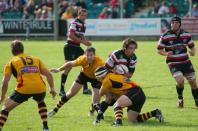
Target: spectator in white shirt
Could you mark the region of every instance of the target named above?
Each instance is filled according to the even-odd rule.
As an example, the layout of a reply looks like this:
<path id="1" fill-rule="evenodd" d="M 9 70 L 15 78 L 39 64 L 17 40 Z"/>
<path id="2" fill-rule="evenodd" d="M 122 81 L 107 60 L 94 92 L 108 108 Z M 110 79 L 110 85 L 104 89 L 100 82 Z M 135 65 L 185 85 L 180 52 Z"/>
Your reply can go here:
<path id="1" fill-rule="evenodd" d="M 169 13 L 169 10 L 168 5 L 167 7 L 165 1 L 163 1 L 161 6 L 158 11 L 158 14 L 161 16 L 165 15 Z"/>

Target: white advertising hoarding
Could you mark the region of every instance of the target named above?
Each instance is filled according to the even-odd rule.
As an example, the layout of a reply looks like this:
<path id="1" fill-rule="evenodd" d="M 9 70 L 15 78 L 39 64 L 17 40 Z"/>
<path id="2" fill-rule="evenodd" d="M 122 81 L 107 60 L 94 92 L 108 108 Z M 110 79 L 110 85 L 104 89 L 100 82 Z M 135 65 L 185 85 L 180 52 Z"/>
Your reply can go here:
<path id="1" fill-rule="evenodd" d="M 133 19 L 129 22 L 130 30 L 130 34 L 133 35 L 143 36 L 156 35 L 160 35 L 161 33 L 161 19 L 148 19 L 145 18 L 141 19 Z"/>
<path id="2" fill-rule="evenodd" d="M 144 18 L 142 19 L 87 19 L 86 22 L 86 31 L 85 35 L 88 36 L 131 36 L 129 35 L 138 36 L 145 36 L 156 35 L 160 35 L 161 33 L 161 19 L 150 19 Z M 70 19 L 68 22 L 68 26 L 71 21 Z"/>
<path id="3" fill-rule="evenodd" d="M 1 21 L 0 22 L 0 33 L 3 33 L 3 25 Z"/>

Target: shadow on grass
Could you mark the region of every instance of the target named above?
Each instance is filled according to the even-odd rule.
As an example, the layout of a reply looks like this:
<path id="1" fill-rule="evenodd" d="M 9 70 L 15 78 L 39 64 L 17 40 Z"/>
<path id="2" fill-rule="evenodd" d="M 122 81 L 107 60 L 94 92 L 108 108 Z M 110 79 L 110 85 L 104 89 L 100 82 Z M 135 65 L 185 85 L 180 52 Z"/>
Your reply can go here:
<path id="1" fill-rule="evenodd" d="M 142 123 L 132 123 L 128 122 L 128 121 L 125 117 L 123 121 L 123 126 L 138 126 L 136 127 L 140 126 L 143 127 L 141 126 L 148 127 L 174 127 L 187 128 L 189 127 L 194 128 L 198 128 L 198 125 L 187 124 L 175 123 L 166 122 L 166 121 L 162 123 L 159 123 L 158 120 L 154 120 L 152 119 Z M 103 122 L 108 124 L 111 125 L 114 121 L 114 117 L 112 116 L 105 116 L 105 117 L 103 121 Z"/>
<path id="2" fill-rule="evenodd" d="M 166 97 L 167 98 L 163 97 L 151 96 L 146 96 L 146 99 L 156 99 L 169 100 L 176 100 L 176 98 L 174 97 L 170 98 Z"/>
<path id="3" fill-rule="evenodd" d="M 143 89 L 147 90 L 145 89 L 147 89 L 159 87 L 167 87 L 168 86 L 175 87 L 175 84 L 155 84 L 157 85 L 144 86 L 143 85 Z M 184 83 L 184 85 L 188 85 L 188 83 Z"/>
<path id="4" fill-rule="evenodd" d="M 189 127 L 194 128 L 198 128 L 198 125 L 184 124 L 178 123 L 174 123 L 166 122 L 166 121 L 162 123 L 160 123 L 156 120 L 157 121 L 153 120 L 148 120 L 147 122 L 141 123 L 129 123 L 128 125 L 142 126 L 155 127 L 176 127 L 185 128 Z"/>

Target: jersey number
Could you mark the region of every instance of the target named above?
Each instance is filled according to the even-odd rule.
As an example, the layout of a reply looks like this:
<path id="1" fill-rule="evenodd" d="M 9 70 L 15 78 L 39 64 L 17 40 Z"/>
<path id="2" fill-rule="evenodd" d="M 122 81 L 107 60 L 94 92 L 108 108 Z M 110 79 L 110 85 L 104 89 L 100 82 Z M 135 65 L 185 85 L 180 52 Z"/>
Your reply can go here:
<path id="1" fill-rule="evenodd" d="M 26 58 L 20 57 L 22 61 L 25 66 L 28 65 L 33 65 L 33 59 L 29 56 L 24 57 Z"/>

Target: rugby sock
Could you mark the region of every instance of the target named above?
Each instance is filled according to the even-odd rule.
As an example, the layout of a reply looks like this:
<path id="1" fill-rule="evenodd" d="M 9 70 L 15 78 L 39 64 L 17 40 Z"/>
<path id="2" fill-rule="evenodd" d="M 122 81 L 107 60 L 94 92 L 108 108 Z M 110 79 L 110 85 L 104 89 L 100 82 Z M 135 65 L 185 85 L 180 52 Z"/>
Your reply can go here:
<path id="1" fill-rule="evenodd" d="M 115 107 L 114 109 L 114 113 L 116 121 L 116 124 L 122 124 L 122 120 L 123 114 L 122 108 L 118 106 L 119 107 Z"/>
<path id="2" fill-rule="evenodd" d="M 109 105 L 106 101 L 102 101 L 100 104 L 100 111 L 103 113 L 106 111 Z"/>
<path id="3" fill-rule="evenodd" d="M 145 113 L 138 115 L 137 120 L 139 122 L 143 122 L 151 118 L 156 116 L 156 110 L 153 110 L 153 111 Z"/>
<path id="4" fill-rule="evenodd" d="M 66 95 L 62 96 L 61 98 L 54 109 L 52 109 L 56 112 L 58 112 L 59 109 L 69 100 L 66 96 Z"/>
<path id="5" fill-rule="evenodd" d="M 183 93 L 184 87 L 182 87 L 176 86 L 177 93 L 178 95 L 178 99 L 183 99 Z"/>
<path id="6" fill-rule="evenodd" d="M 98 111 L 100 108 L 100 104 L 98 103 L 97 103 L 93 104 L 93 106 L 94 110 L 98 112 Z"/>
<path id="7" fill-rule="evenodd" d="M 106 111 L 109 105 L 107 102 L 103 101 L 100 103 L 100 107 L 99 108 L 97 118 L 96 116 L 97 120 L 105 119 L 104 118 L 104 116 L 103 115 L 105 111 Z"/>
<path id="8" fill-rule="evenodd" d="M 38 102 L 38 107 L 40 116 L 43 122 L 43 129 L 48 129 L 47 118 L 47 108 L 45 102 L 40 102 L 39 104 Z"/>
<path id="9" fill-rule="evenodd" d="M 64 86 L 66 82 L 67 78 L 67 75 L 65 74 L 61 74 L 61 87 L 60 91 L 64 91 Z"/>
<path id="10" fill-rule="evenodd" d="M 2 110 L 0 114 L 0 129 L 2 129 L 8 117 L 9 113 L 8 111 L 4 110 Z"/>
<path id="11" fill-rule="evenodd" d="M 84 83 L 83 87 L 83 91 L 88 89 L 88 87 L 87 83 Z"/>
<path id="12" fill-rule="evenodd" d="M 194 98 L 196 106 L 198 106 L 198 88 L 190 90 L 192 91 L 192 94 Z"/>
<path id="13" fill-rule="evenodd" d="M 92 102 L 90 110 L 91 113 L 94 113 L 94 111 L 97 111 L 97 113 L 100 108 L 100 104 L 98 103 L 93 104 Z"/>

